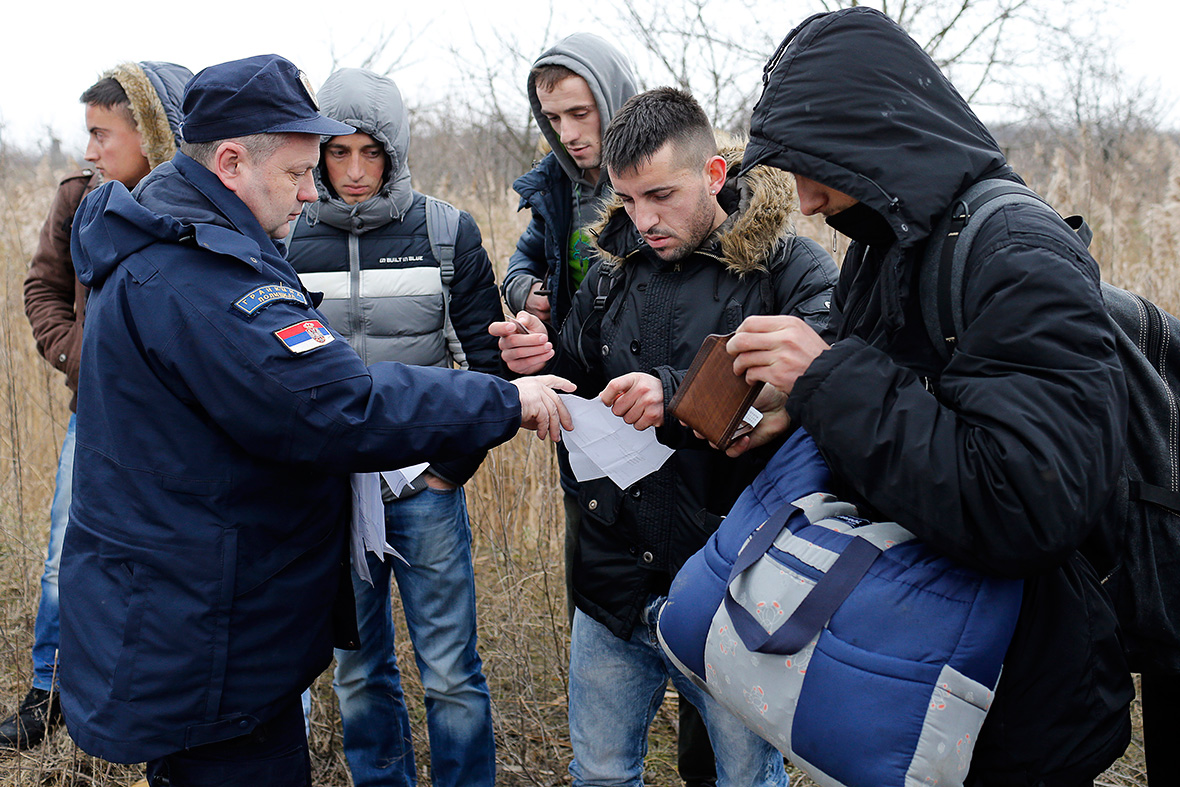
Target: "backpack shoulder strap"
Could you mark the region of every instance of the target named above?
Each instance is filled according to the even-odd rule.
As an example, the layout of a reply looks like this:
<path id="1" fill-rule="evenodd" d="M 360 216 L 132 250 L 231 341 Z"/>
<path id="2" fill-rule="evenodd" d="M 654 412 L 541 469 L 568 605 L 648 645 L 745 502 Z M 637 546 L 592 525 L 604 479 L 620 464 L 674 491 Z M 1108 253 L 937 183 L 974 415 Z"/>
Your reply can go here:
<path id="1" fill-rule="evenodd" d="M 444 286 L 448 287 L 454 278 L 454 264 L 455 250 L 460 218 L 460 211 L 449 203 L 427 195 L 426 200 L 426 225 L 432 253 L 438 262 Z"/>
<path id="2" fill-rule="evenodd" d="M 963 302 L 965 269 L 972 243 L 986 219 L 1006 205 L 1017 203 L 1034 204 L 1052 210 L 1046 201 L 1027 186 L 1008 180 L 990 179 L 974 184 L 952 203 L 951 207 L 934 228 L 920 265 L 919 300 L 925 325 L 932 342 L 944 360 L 948 359 L 964 327 Z M 1088 246 L 1092 233 L 1080 216 L 1072 216 L 1066 221 Z"/>
<path id="3" fill-rule="evenodd" d="M 449 353 L 454 361 L 460 368 L 467 369 L 469 365 L 466 356 L 450 318 L 450 286 L 453 280 L 455 271 L 454 263 L 456 243 L 460 220 L 460 211 L 449 203 L 430 196 L 426 196 L 426 226 L 432 254 L 439 265 L 444 305 L 444 332 Z"/>

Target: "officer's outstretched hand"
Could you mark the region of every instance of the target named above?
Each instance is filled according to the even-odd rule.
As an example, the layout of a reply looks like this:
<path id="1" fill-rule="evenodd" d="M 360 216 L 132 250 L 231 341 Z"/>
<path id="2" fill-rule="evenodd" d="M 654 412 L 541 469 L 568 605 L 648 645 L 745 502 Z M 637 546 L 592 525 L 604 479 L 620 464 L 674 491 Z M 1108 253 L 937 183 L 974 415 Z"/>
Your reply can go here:
<path id="1" fill-rule="evenodd" d="M 548 437 L 555 442 L 559 442 L 561 438 L 561 426 L 572 431 L 573 425 L 571 416 L 557 395 L 556 391 L 572 392 L 577 389 L 575 384 L 563 378 L 553 375 L 542 375 L 534 377 L 525 377 L 510 381 L 519 388 L 521 408 L 521 428 L 535 431 L 540 439 Z"/>
<path id="2" fill-rule="evenodd" d="M 522 311 L 517 314 L 516 319 L 490 323 L 488 330 L 491 335 L 499 337 L 498 345 L 505 364 L 512 372 L 523 375 L 534 374 L 542 370 L 555 353 L 544 324 L 537 316 L 526 311 Z"/>

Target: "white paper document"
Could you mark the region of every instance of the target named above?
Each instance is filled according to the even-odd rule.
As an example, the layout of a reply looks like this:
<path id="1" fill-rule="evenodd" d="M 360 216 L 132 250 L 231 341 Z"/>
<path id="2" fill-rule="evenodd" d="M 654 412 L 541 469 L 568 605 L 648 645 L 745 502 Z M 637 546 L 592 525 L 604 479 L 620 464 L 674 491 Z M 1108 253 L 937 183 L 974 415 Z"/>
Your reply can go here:
<path id="1" fill-rule="evenodd" d="M 373 552 L 383 562 L 387 553 L 409 565 L 408 561 L 387 543 L 385 536 L 385 519 L 380 480 L 383 476 L 395 495 L 420 475 L 429 466 L 425 464 L 379 473 L 356 473 L 351 476 L 352 502 L 351 535 L 351 563 L 358 576 L 372 586 L 373 582 L 365 556 L 365 552 Z"/>
<path id="2" fill-rule="evenodd" d="M 653 428 L 639 431 L 615 414 L 598 398 L 587 400 L 575 395 L 558 393 L 575 423 L 573 431 L 562 430 L 562 439 L 568 451 L 572 470 L 579 482 L 607 476 L 623 490 L 661 467 L 675 451 L 658 442 Z"/>

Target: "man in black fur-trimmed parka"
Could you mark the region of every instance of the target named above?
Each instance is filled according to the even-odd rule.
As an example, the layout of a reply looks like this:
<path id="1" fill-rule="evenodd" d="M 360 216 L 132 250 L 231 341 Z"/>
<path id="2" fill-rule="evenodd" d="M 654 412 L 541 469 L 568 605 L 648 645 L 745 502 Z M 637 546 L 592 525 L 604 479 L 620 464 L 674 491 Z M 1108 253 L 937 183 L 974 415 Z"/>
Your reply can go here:
<path id="1" fill-rule="evenodd" d="M 491 265 L 471 215 L 460 211 L 454 241 L 454 275 L 446 286 L 427 231 L 427 197 L 413 190 L 407 160 L 410 137 L 408 114 L 393 80 L 352 67 L 333 72 L 318 93 L 322 113 L 356 128 L 358 133 L 327 139 L 315 174 L 320 198 L 305 209 L 291 236 L 289 258 L 307 289 L 325 293 L 320 310 L 366 362 L 393 361 L 424 366 L 456 366 L 493 374 L 502 368 L 488 325 L 503 317 Z M 360 651 L 337 650 L 335 685 L 341 708 L 346 756 L 356 785 L 391 787 L 416 783 L 412 739 L 395 656 L 389 592 L 391 572 L 396 579 L 425 690 L 433 784 L 449 787 L 491 787 L 495 779 L 495 755 L 490 698 L 476 646 L 475 596 L 468 515 L 462 485 L 473 475 L 485 455 L 481 453 L 433 465 L 397 498 L 383 480 L 387 540 L 409 563 L 368 555 L 372 586 L 353 574 L 361 641 Z"/>
<path id="2" fill-rule="evenodd" d="M 785 785 L 781 756 L 672 668 L 655 643 L 656 613 L 678 568 L 701 546 L 763 463 L 769 446 L 732 461 L 664 413 L 706 335 L 733 331 L 749 314 L 791 314 L 823 329 L 836 268 L 827 254 L 812 241 L 791 234 L 794 191 L 789 177 L 766 168 L 752 172 L 740 186 L 726 175 L 743 154 L 740 146 L 719 151 L 707 118 L 693 98 L 680 90 L 661 88 L 634 96 L 615 116 L 603 139 L 603 158 L 616 194 L 596 230 L 601 260 L 590 268 L 558 338 L 550 341 L 541 320 L 522 310 L 517 316 L 531 334 L 517 334 L 511 322 L 493 325 L 510 369 L 523 374 L 549 369 L 565 370 L 583 395 L 597 395 L 637 430 L 655 426 L 659 440 L 678 450 L 660 469 L 624 490 L 606 478 L 581 482 L 579 500 L 583 520 L 573 557 L 573 594 L 576 607 L 571 637 L 570 722 L 574 785 L 639 783 L 647 730 L 669 679 L 700 709 L 716 754 L 718 785 Z M 600 309 L 595 296 L 609 291 Z"/>

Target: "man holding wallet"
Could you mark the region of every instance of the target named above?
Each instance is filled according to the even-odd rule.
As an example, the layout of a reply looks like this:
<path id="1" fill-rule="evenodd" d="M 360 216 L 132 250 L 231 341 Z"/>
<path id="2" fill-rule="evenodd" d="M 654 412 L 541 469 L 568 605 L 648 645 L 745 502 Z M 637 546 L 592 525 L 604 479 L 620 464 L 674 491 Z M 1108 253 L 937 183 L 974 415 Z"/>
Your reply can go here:
<path id="1" fill-rule="evenodd" d="M 572 585 L 576 608 L 571 639 L 570 714 L 574 785 L 639 782 L 648 729 L 669 680 L 702 712 L 716 756 L 719 785 L 785 785 L 781 756 L 680 675 L 662 656 L 654 635 L 655 617 L 676 571 L 705 541 L 767 456 L 765 448 L 731 461 L 664 413 L 707 335 L 729 333 L 750 314 L 791 314 L 822 330 L 837 269 L 817 244 L 789 233 L 795 197 L 790 179 L 767 168 L 751 172 L 740 185 L 727 174 L 743 153 L 738 145 L 719 153 L 709 120 L 690 94 L 667 87 L 636 95 L 619 110 L 603 138 L 603 160 L 617 194 L 595 231 L 600 259 L 589 271 L 558 338 L 551 339 L 537 317 L 523 310 L 516 315 L 527 335 L 510 322 L 492 324 L 506 362 L 515 373 L 563 370 L 587 394 L 596 394 L 637 429 L 656 427 L 660 441 L 678 450 L 661 469 L 624 490 L 605 479 L 582 482 L 579 499 L 583 522 L 573 555 Z"/>
<path id="2" fill-rule="evenodd" d="M 789 34 L 766 68 L 764 95 L 755 108 L 743 169 L 768 165 L 794 173 L 804 214 L 818 214 L 852 240 L 841 271 L 829 335 L 786 317 L 749 319 L 728 344 L 738 370 L 787 394 L 786 413 L 815 439 L 844 498 L 872 519 L 896 521 L 934 549 L 977 570 L 1024 580 L 1023 604 L 999 684 L 973 752 L 966 783 L 972 787 L 1086 787 L 1124 751 L 1130 736 L 1129 703 L 1134 697 L 1108 597 L 1078 547 L 1104 511 L 1119 465 L 1126 428 L 1127 398 L 1116 347 L 1100 291 L 1098 267 L 1074 232 L 1045 208 L 1017 202 L 983 218 L 966 260 L 961 288 L 964 325 L 945 359 L 924 325 L 919 273 L 927 244 L 939 236 L 938 222 L 974 183 L 992 179 L 1020 182 L 1000 147 L 925 51 L 899 25 L 873 9 L 857 7 L 812 17 Z M 873 51 L 866 68 L 849 69 L 850 57 Z"/>

